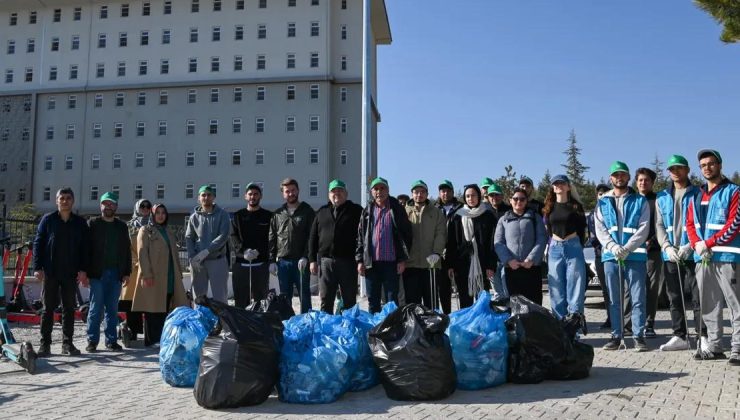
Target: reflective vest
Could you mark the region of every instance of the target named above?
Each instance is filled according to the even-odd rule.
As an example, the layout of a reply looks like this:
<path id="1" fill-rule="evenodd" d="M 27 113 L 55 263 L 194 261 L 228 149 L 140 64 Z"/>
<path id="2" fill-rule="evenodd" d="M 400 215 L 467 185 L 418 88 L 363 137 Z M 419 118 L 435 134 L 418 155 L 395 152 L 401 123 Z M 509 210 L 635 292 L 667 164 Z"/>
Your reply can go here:
<path id="1" fill-rule="evenodd" d="M 674 199 L 673 195 L 674 187 L 667 188 L 659 193 L 656 200 L 657 209 L 661 214 L 664 228 L 667 234 L 668 239 L 671 245 L 678 248 L 689 243 L 689 240 L 685 225 L 686 219 L 686 214 L 688 207 L 688 203 L 693 199 L 696 194 L 701 195 L 700 190 L 692 184 L 689 184 L 682 199 L 680 219 L 682 228 L 679 240 L 676 241 L 673 229 L 674 216 Z M 668 256 L 664 250 L 662 254 L 663 261 L 669 261 Z"/>
<path id="2" fill-rule="evenodd" d="M 640 220 L 643 206 L 647 205 L 647 200 L 641 195 L 635 193 L 631 193 L 624 196 L 622 213 L 623 217 L 623 224 L 620 238 L 615 198 L 612 196 L 606 196 L 601 198 L 598 203 L 599 208 L 605 225 L 612 239 L 619 245 L 624 246 L 637 231 L 640 226 Z M 626 261 L 647 261 L 647 254 L 646 243 L 644 243 L 628 255 Z M 615 256 L 609 251 L 605 249 L 601 256 L 603 262 L 616 260 Z"/>
<path id="3" fill-rule="evenodd" d="M 723 228 L 726 223 L 732 196 L 740 188 L 736 185 L 731 183 L 726 183 L 718 186 L 716 191 L 711 195 L 708 205 L 706 216 L 706 220 L 700 220 L 699 216 L 700 212 L 700 207 L 703 194 L 699 193 L 694 197 L 693 206 L 693 213 L 695 226 L 697 235 L 703 240 L 709 239 Z M 737 235 L 730 244 L 722 245 L 718 245 L 711 248 L 712 254 L 711 261 L 720 262 L 740 262 L 740 235 Z M 702 260 L 696 252 L 693 259 L 697 262 Z"/>

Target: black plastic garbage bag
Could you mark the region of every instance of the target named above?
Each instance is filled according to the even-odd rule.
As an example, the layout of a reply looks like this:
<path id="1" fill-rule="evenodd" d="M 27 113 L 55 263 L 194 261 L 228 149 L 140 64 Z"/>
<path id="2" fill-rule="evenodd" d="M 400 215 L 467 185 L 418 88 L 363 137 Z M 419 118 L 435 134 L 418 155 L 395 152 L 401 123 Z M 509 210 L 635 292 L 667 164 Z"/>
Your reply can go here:
<path id="1" fill-rule="evenodd" d="M 287 320 L 295 315 L 290 299 L 287 296 L 278 294 L 275 289 L 271 289 L 264 300 L 256 301 L 249 305 L 246 309 L 250 311 L 263 312 L 271 312 L 278 313 L 281 320 Z"/>
<path id="2" fill-rule="evenodd" d="M 561 322 L 562 327 L 567 337 L 571 343 L 570 350 L 565 359 L 560 363 L 554 366 L 547 375 L 547 379 L 565 380 L 582 379 L 588 377 L 593 363 L 594 353 L 593 347 L 589 345 L 575 340 L 579 330 L 585 335 L 586 331 L 585 315 L 576 313 L 567 315 Z"/>
<path id="3" fill-rule="evenodd" d="M 222 326 L 222 332 L 217 336 L 207 338 L 203 346 L 200 365 L 193 393 L 198 404 L 206 408 L 222 408 L 246 406 L 260 404 L 268 398 L 279 379 L 279 362 L 283 326 L 278 314 L 249 311 L 229 306 L 216 300 L 199 298 L 198 303 L 211 309 L 218 317 Z"/>
<path id="4" fill-rule="evenodd" d="M 450 395 L 455 391 L 457 378 L 449 339 L 445 332 L 450 320 L 447 315 L 435 312 L 417 304 L 409 304 L 390 313 L 383 322 L 374 327 L 369 334 L 369 344 L 373 354 L 373 358 L 380 371 L 380 379 L 388 397 L 394 400 L 416 400 L 420 401 L 441 399 Z"/>

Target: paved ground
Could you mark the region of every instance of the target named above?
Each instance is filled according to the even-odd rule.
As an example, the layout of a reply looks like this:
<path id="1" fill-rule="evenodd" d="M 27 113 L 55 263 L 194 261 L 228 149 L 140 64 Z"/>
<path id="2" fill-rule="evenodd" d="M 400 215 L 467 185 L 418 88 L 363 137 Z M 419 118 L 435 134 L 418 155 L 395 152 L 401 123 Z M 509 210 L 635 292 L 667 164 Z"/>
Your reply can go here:
<path id="1" fill-rule="evenodd" d="M 172 388 L 162 382 L 159 373 L 156 349 L 129 349 L 121 353 L 104 352 L 75 358 L 56 356 L 39 363 L 39 373 L 33 376 L 20 372 L 8 362 L 0 362 L 0 418 L 111 418 L 264 418 L 331 417 L 364 418 L 390 417 L 403 418 L 600 418 L 740 418 L 740 368 L 729 367 L 725 361 L 694 362 L 687 351 L 662 353 L 656 349 L 670 334 L 667 311 L 660 311 L 658 325 L 659 338 L 647 341 L 653 351 L 645 353 L 596 351 L 591 377 L 580 381 L 548 381 L 535 385 L 507 385 L 480 391 L 458 391 L 443 401 L 424 403 L 396 402 L 386 398 L 381 385 L 364 392 L 346 394 L 336 403 L 324 405 L 297 405 L 280 403 L 275 396 L 260 406 L 220 411 L 205 410 L 197 405 L 190 389 Z M 596 330 L 605 317 L 597 299 L 589 299 L 594 305 L 587 309 L 590 333 L 583 341 L 598 347 L 606 341 L 607 333 Z M 18 329 L 17 334 L 37 341 L 38 329 Z M 78 334 L 77 346 L 84 348 L 84 335 Z M 61 347 L 57 345 L 52 350 L 57 354 Z"/>

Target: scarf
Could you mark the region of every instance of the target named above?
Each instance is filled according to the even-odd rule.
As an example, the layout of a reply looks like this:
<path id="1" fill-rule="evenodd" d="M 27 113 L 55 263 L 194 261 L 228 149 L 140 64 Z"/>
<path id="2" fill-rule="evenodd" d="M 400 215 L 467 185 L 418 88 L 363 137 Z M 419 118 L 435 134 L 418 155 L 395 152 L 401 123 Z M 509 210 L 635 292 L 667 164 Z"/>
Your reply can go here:
<path id="1" fill-rule="evenodd" d="M 142 216 L 139 212 L 139 208 L 142 202 L 150 200 L 144 199 L 140 199 L 135 203 L 134 210 L 134 215 L 128 223 L 129 231 L 131 235 L 135 235 L 141 227 L 148 225 L 150 222 L 151 216 L 153 213 L 153 208 L 149 216 Z"/>
<path id="2" fill-rule="evenodd" d="M 485 276 L 480 265 L 478 246 L 474 234 L 474 230 L 473 219 L 485 213 L 489 210 L 481 205 L 472 209 L 466 204 L 455 213 L 461 216 L 463 231 L 465 240 L 472 243 L 472 247 L 473 251 L 471 255 L 468 279 L 468 294 L 474 299 L 478 296 L 479 292 L 484 289 Z"/>

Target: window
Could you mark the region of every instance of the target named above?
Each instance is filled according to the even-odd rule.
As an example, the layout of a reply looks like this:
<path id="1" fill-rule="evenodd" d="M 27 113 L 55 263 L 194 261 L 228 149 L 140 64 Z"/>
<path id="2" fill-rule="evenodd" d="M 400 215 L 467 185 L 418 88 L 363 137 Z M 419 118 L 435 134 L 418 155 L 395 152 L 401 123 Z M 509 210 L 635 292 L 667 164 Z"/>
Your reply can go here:
<path id="1" fill-rule="evenodd" d="M 346 71 L 347 69 L 347 58 L 346 56 L 342 56 L 340 62 L 342 71 Z"/>
<path id="2" fill-rule="evenodd" d="M 186 120 L 186 133 L 187 135 L 191 135 L 195 134 L 195 120 L 189 119 L 191 120 Z"/>
<path id="3" fill-rule="evenodd" d="M 148 63 L 146 60 L 143 60 L 139 61 L 139 75 L 147 75 Z"/>
<path id="4" fill-rule="evenodd" d="M 162 44 L 170 44 L 171 40 L 171 30 L 169 29 L 163 29 L 162 32 Z"/>
<path id="5" fill-rule="evenodd" d="M 0 202 L 5 202 L 6 200 L 6 196 L 5 189 L 0 189 Z"/>
<path id="6" fill-rule="evenodd" d="M 240 87 L 235 87 L 233 90 L 233 101 L 236 102 L 241 102 L 243 97 L 243 89 Z"/>
<path id="7" fill-rule="evenodd" d="M 244 0 L 237 0 L 236 3 L 236 10 L 244 10 L 244 4 L 245 4 Z"/>
<path id="8" fill-rule="evenodd" d="M 23 108 L 25 112 L 30 112 L 31 108 L 31 99 L 28 97 L 24 99 L 24 101 Z"/>
<path id="9" fill-rule="evenodd" d="M 310 67 L 313 68 L 317 68 L 319 65 L 319 54 L 316 52 L 312 52 L 314 53 L 311 53 L 310 63 Z"/>
<path id="10" fill-rule="evenodd" d="M 77 99 L 76 95 L 69 95 L 68 98 L 68 108 L 71 109 L 75 109 L 76 107 Z"/>
<path id="11" fill-rule="evenodd" d="M 261 55 L 257 55 L 257 64 L 256 66 L 257 70 L 264 70 L 266 67 L 266 56 L 263 54 L 259 54 Z"/>
<path id="12" fill-rule="evenodd" d="M 164 3 L 163 10 L 163 14 L 168 15 L 170 15 L 172 12 L 172 1 L 165 1 Z"/>
<path id="13" fill-rule="evenodd" d="M 97 108 L 101 108 L 103 104 L 103 94 L 96 94 L 94 100 L 94 107 Z"/>
<path id="14" fill-rule="evenodd" d="M 196 103 L 197 95 L 197 93 L 195 89 L 190 89 L 188 90 L 187 103 L 192 104 Z"/>
<path id="15" fill-rule="evenodd" d="M 127 45 L 127 34 L 126 32 L 122 32 L 120 33 L 119 34 L 119 47 L 126 47 Z"/>
<path id="16" fill-rule="evenodd" d="M 347 38 L 347 26 L 346 24 L 342 24 L 341 27 L 341 38 L 342 40 L 346 40 Z"/>
<path id="17" fill-rule="evenodd" d="M 257 38 L 260 39 L 266 39 L 266 26 L 265 24 L 262 24 L 258 25 L 258 31 Z"/>
<path id="18" fill-rule="evenodd" d="M 66 139 L 71 140 L 75 138 L 75 134 L 76 128 L 75 124 L 67 124 L 66 129 Z"/>
<path id="19" fill-rule="evenodd" d="M 240 190 L 240 184 L 238 183 L 232 183 L 231 190 L 231 197 L 234 198 L 239 198 Z"/>
<path id="20" fill-rule="evenodd" d="M 285 154 L 285 160 L 286 164 L 294 164 L 295 162 L 295 149 L 289 148 L 287 148 Z"/>
<path id="21" fill-rule="evenodd" d="M 199 12 L 199 0 L 191 0 L 191 13 L 195 13 Z"/>
<path id="22" fill-rule="evenodd" d="M 347 99 L 347 88 L 345 87 L 341 87 L 340 90 L 340 101 L 345 102 Z"/>
<path id="23" fill-rule="evenodd" d="M 260 149 L 257 149 L 255 152 L 255 163 L 256 165 L 260 165 L 264 164 L 264 150 Z"/>
<path id="24" fill-rule="evenodd" d="M 51 199 L 51 188 L 49 187 L 44 187 L 43 191 L 42 200 L 43 201 L 50 201 Z"/>
<path id="25" fill-rule="evenodd" d="M 120 107 L 125 105 L 124 104 L 125 93 L 121 92 L 117 92 L 119 93 L 116 93 L 115 104 L 116 107 Z"/>
<path id="26" fill-rule="evenodd" d="M 242 123 L 242 122 L 241 118 L 234 118 L 232 121 L 232 132 L 235 133 L 241 133 Z"/>
<path id="27" fill-rule="evenodd" d="M 209 134 L 218 134 L 218 120 L 216 119 L 213 119 L 209 120 Z"/>
<path id="28" fill-rule="evenodd" d="M 55 131 L 53 126 L 48 126 L 46 130 L 46 140 L 53 140 Z M 9 134 L 9 131 L 4 131 L 3 134 L 3 141 L 7 141 L 7 134 Z"/>
<path id="29" fill-rule="evenodd" d="M 98 42 L 97 47 L 100 48 L 105 48 L 106 46 L 107 39 L 107 35 L 105 34 L 98 34 Z"/>
<path id="30" fill-rule="evenodd" d="M 310 131 L 318 131 L 319 129 L 319 116 L 310 116 L 309 121 L 310 122 L 309 127 Z"/>
<path id="31" fill-rule="evenodd" d="M 149 45 L 149 31 L 144 30 L 146 31 L 140 31 L 140 45 L 144 46 Z"/>
<path id="32" fill-rule="evenodd" d="M 157 167 L 165 167 L 166 165 L 166 152 L 160 151 L 161 152 L 157 152 Z"/>
<path id="33" fill-rule="evenodd" d="M 7 162 L 1 162 L 0 165 L 0 172 L 7 172 Z"/>
<path id="34" fill-rule="evenodd" d="M 56 106 L 56 101 L 54 96 L 50 96 L 47 101 L 47 109 L 50 110 L 54 110 Z"/>
<path id="35" fill-rule="evenodd" d="M 51 42 L 51 51 L 59 51 L 59 44 L 60 42 L 58 37 L 52 37 Z"/>
<path id="36" fill-rule="evenodd" d="M 163 136 L 167 135 L 167 121 L 163 120 L 160 120 L 158 123 L 158 134 L 159 136 Z"/>
<path id="37" fill-rule="evenodd" d="M 222 4 L 221 0 L 213 0 L 213 11 L 221 11 L 222 9 Z"/>
<path id="38" fill-rule="evenodd" d="M 98 154 L 92 154 L 91 159 L 91 169 L 99 169 L 100 163 L 100 155 Z"/>
<path id="39" fill-rule="evenodd" d="M 212 57 L 211 60 L 211 72 L 218 72 L 220 69 L 220 61 L 219 57 Z"/>
<path id="40" fill-rule="evenodd" d="M 72 80 L 74 80 L 78 78 L 78 65 L 70 65 L 69 79 Z"/>
<path id="41" fill-rule="evenodd" d="M 165 198 L 165 188 L 164 184 L 157 184 L 156 187 L 156 199 L 161 200 Z"/>
<path id="42" fill-rule="evenodd" d="M 100 9 L 99 14 L 99 18 L 102 19 L 107 19 L 108 15 L 108 7 L 106 6 L 101 6 Z"/>
<path id="43" fill-rule="evenodd" d="M 61 9 L 54 9 L 53 14 L 53 22 L 60 22 L 61 18 Z"/>
<path id="44" fill-rule="evenodd" d="M 215 166 L 217 165 L 218 157 L 218 152 L 216 151 L 209 151 L 209 166 Z"/>
<path id="45" fill-rule="evenodd" d="M 319 36 L 319 22 L 311 22 L 310 31 L 310 36 L 315 37 Z"/>
<path id="46" fill-rule="evenodd" d="M 346 133 L 347 131 L 347 119 L 345 118 L 341 118 L 340 121 L 340 132 L 342 133 Z"/>
<path id="47" fill-rule="evenodd" d="M 212 41 L 215 42 L 220 41 L 221 37 L 221 28 L 217 26 L 212 28 Z"/>
<path id="48" fill-rule="evenodd" d="M 73 157 L 69 155 L 66 155 L 65 158 L 65 170 L 72 170 L 73 168 Z"/>
<path id="49" fill-rule="evenodd" d="M 289 22 L 287 25 L 287 37 L 295 37 L 296 35 L 296 24 L 292 22 Z"/>
<path id="50" fill-rule="evenodd" d="M 318 99 L 319 97 L 319 85 L 317 84 L 314 84 L 310 85 L 310 98 L 313 99 Z"/>
<path id="51" fill-rule="evenodd" d="M 195 155 L 196 154 L 192 151 L 188 151 L 187 153 L 186 151 L 185 163 L 186 167 L 194 167 Z"/>
<path id="52" fill-rule="evenodd" d="M 21 134 L 21 139 L 22 141 L 26 141 L 30 140 L 30 129 L 28 128 L 23 128 Z"/>
<path id="53" fill-rule="evenodd" d="M 123 123 L 121 122 L 115 122 L 114 125 L 114 137 L 118 138 L 122 137 L 123 131 Z"/>
<path id="54" fill-rule="evenodd" d="M 54 81 L 57 80 L 58 73 L 57 66 L 51 66 L 49 72 L 49 79 L 50 81 Z"/>
<path id="55" fill-rule="evenodd" d="M 168 104 L 168 91 L 166 90 L 161 90 L 160 92 L 159 99 L 159 103 L 160 105 L 164 105 Z"/>
<path id="56" fill-rule="evenodd" d="M 295 54 L 293 53 L 288 53 L 287 56 L 286 67 L 289 69 L 294 69 L 295 67 Z"/>
<path id="57" fill-rule="evenodd" d="M 256 90 L 256 100 L 260 101 L 265 99 L 265 95 L 266 89 L 264 86 L 258 86 Z"/>
<path id="58" fill-rule="evenodd" d="M 263 133 L 265 130 L 265 118 L 261 117 L 259 117 L 255 119 L 255 132 L 259 133 Z"/>
<path id="59" fill-rule="evenodd" d="M 90 196 L 89 196 L 91 201 L 96 201 L 98 200 L 99 190 L 98 186 L 90 186 Z"/>
<path id="60" fill-rule="evenodd" d="M 13 40 L 8 40 L 7 43 L 7 54 L 14 54 L 15 52 L 15 41 Z"/>
<path id="61" fill-rule="evenodd" d="M 236 25 L 235 28 L 235 40 L 243 40 L 244 38 L 244 26 L 242 25 Z"/>
<path id="62" fill-rule="evenodd" d="M 145 92 L 141 91 L 143 92 L 138 92 L 137 97 L 137 105 L 142 106 L 146 105 L 146 92 Z"/>
<path id="63" fill-rule="evenodd" d="M 136 132 L 136 136 L 139 137 L 143 137 L 145 134 L 145 122 L 139 121 L 138 123 L 137 121 Z"/>
<path id="64" fill-rule="evenodd" d="M 36 24 L 37 22 L 37 12 L 35 11 L 31 11 L 29 14 L 29 24 Z M 75 10 L 77 10 L 76 8 Z"/>
<path id="65" fill-rule="evenodd" d="M 118 62 L 117 69 L 117 76 L 120 77 L 124 77 L 126 74 L 126 63 L 122 61 L 123 62 Z"/>
<path id="66" fill-rule="evenodd" d="M 210 101 L 211 103 L 215 103 L 219 102 L 219 95 L 220 91 L 219 88 L 212 88 L 211 90 L 210 97 Z"/>
<path id="67" fill-rule="evenodd" d="M 31 38 L 27 40 L 27 53 L 33 53 L 35 50 L 35 39 Z"/>
<path id="68" fill-rule="evenodd" d="M 190 199 L 194 198 L 194 185 L 192 184 L 186 184 L 185 187 L 185 197 L 186 199 Z"/>
<path id="69" fill-rule="evenodd" d="M 197 58 L 190 58 L 189 61 L 189 65 L 188 69 L 190 73 L 198 72 L 197 71 Z"/>
<path id="70" fill-rule="evenodd" d="M 234 71 L 242 71 L 243 69 L 243 57 L 240 55 L 235 55 L 234 58 L 234 66 L 233 64 Z"/>
<path id="71" fill-rule="evenodd" d="M 136 152 L 135 155 L 135 168 L 141 168 L 143 167 L 144 157 L 144 153 L 140 152 Z"/>
<path id="72" fill-rule="evenodd" d="M 104 63 L 97 63 L 96 66 L 96 78 L 103 78 L 105 73 L 105 67 Z"/>
<path id="73" fill-rule="evenodd" d="M 92 134 L 93 138 L 100 138 L 102 134 L 102 123 L 93 123 L 93 127 Z"/>
<path id="74" fill-rule="evenodd" d="M 344 150 L 340 150 L 340 164 L 343 165 L 347 165 L 348 151 L 343 149 Z"/>
<path id="75" fill-rule="evenodd" d="M 190 28 L 190 41 L 191 43 L 195 43 L 198 42 L 198 28 Z"/>
<path id="76" fill-rule="evenodd" d="M 318 164 L 319 162 L 319 149 L 317 148 L 311 148 L 309 151 L 309 163 L 312 164 Z"/>
<path id="77" fill-rule="evenodd" d="M 16 26 L 18 18 L 17 13 L 12 13 L 10 14 L 10 18 L 9 25 L 12 26 Z"/>
<path id="78" fill-rule="evenodd" d="M 241 164 L 241 151 L 239 150 L 233 150 L 232 153 L 232 165 L 233 165 L 237 166 Z"/>
<path id="79" fill-rule="evenodd" d="M 127 4 L 122 4 L 121 7 L 120 16 L 123 17 L 128 17 L 129 15 L 129 5 Z"/>
<path id="80" fill-rule="evenodd" d="M 259 0 L 258 4 L 258 8 L 262 9 L 266 8 L 266 4 L 267 4 L 266 0 Z"/>
<path id="81" fill-rule="evenodd" d="M 137 200 L 142 199 L 143 195 L 143 186 L 140 184 L 136 184 L 138 185 L 134 185 L 134 199 Z"/>
<path id="82" fill-rule="evenodd" d="M 151 6 L 150 2 L 144 2 L 142 5 L 142 16 L 149 16 L 151 13 Z"/>
<path id="83" fill-rule="evenodd" d="M 311 0 L 311 6 L 319 6 L 319 0 Z"/>
<path id="84" fill-rule="evenodd" d="M 168 74 L 169 72 L 169 60 L 167 59 L 162 59 L 160 62 L 160 74 Z"/>
<path id="85" fill-rule="evenodd" d="M 121 155 L 120 153 L 116 153 L 112 155 L 112 168 L 115 169 L 120 169 L 121 167 Z"/>
<path id="86" fill-rule="evenodd" d="M 73 35 L 72 37 L 71 46 L 71 50 L 79 50 L 80 40 L 80 39 L 79 35 Z"/>
<path id="87" fill-rule="evenodd" d="M 5 75 L 5 83 L 12 83 L 13 81 L 13 70 L 11 69 L 7 69 Z"/>
<path id="88" fill-rule="evenodd" d="M 346 10 L 347 8 L 347 0 L 341 0 L 341 8 L 342 10 Z"/>
<path id="89" fill-rule="evenodd" d="M 119 195 L 120 193 L 120 186 L 118 185 L 111 185 L 111 192 L 112 192 Z"/>
<path id="90" fill-rule="evenodd" d="M 288 0 L 288 7 L 296 7 L 296 0 Z"/>
<path id="91" fill-rule="evenodd" d="M 316 181 L 310 181 L 309 184 L 309 196 L 312 197 L 318 197 L 318 182 Z"/>
<path id="92" fill-rule="evenodd" d="M 287 117 L 286 118 L 286 131 L 291 132 L 295 131 L 295 117 L 291 116 Z"/>

